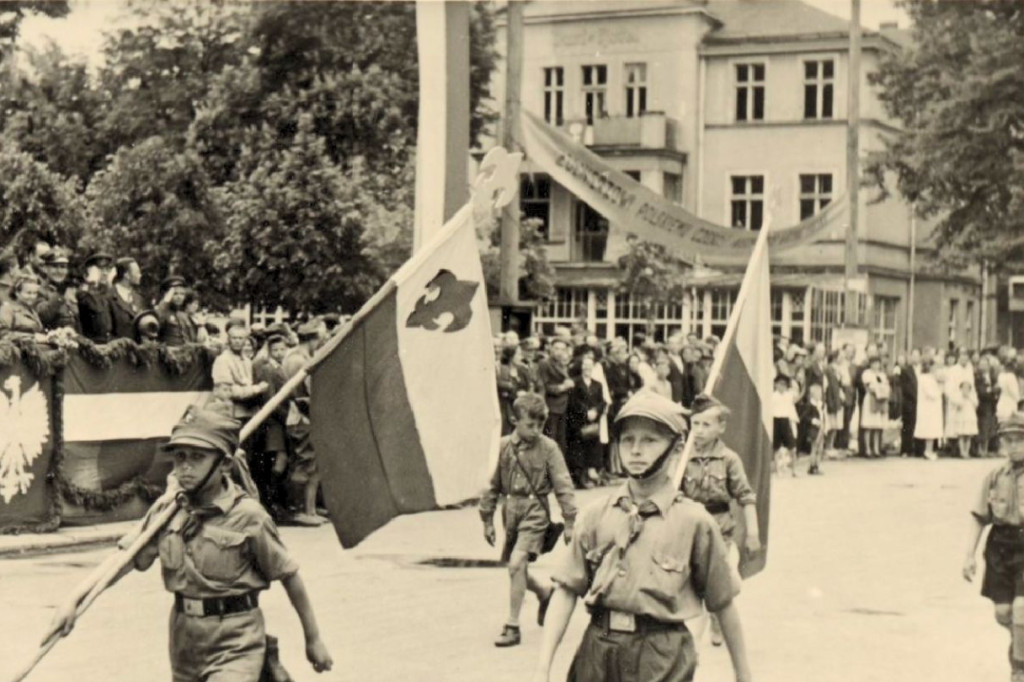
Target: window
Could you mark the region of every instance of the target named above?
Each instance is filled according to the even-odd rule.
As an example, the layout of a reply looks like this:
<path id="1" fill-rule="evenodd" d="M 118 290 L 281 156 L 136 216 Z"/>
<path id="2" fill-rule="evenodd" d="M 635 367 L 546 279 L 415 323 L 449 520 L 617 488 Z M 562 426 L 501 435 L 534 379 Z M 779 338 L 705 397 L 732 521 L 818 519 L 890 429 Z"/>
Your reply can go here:
<path id="1" fill-rule="evenodd" d="M 804 328 L 806 317 L 806 305 L 805 307 L 806 296 L 804 291 L 796 291 L 788 293 L 790 301 L 790 341 L 802 344 L 804 343 Z"/>
<path id="2" fill-rule="evenodd" d="M 845 303 L 845 292 L 839 291 L 811 288 L 811 322 L 810 331 L 811 341 L 821 341 L 831 348 L 832 344 L 832 330 L 842 326 Z"/>
<path id="3" fill-rule="evenodd" d="M 822 210 L 831 202 L 833 183 L 831 174 L 800 174 L 799 179 L 800 194 L 799 201 L 799 208 L 800 220 L 804 220 L 813 216 Z"/>
<path id="4" fill-rule="evenodd" d="M 665 198 L 676 204 L 682 205 L 682 175 L 680 174 L 665 172 L 663 178 L 663 191 Z"/>
<path id="5" fill-rule="evenodd" d="M 624 170 L 623 173 L 629 177 L 637 182 L 641 182 L 641 172 L 637 170 Z"/>
<path id="6" fill-rule="evenodd" d="M 563 122 L 564 86 L 564 71 L 562 67 L 544 68 L 544 118 L 547 123 L 560 126 Z"/>
<path id="7" fill-rule="evenodd" d="M 759 121 L 764 120 L 765 83 L 765 64 L 738 64 L 735 66 L 736 72 L 736 121 Z"/>
<path id="8" fill-rule="evenodd" d="M 835 72 L 835 60 L 804 61 L 804 119 L 833 119 L 834 76 Z"/>
<path id="9" fill-rule="evenodd" d="M 523 219 L 536 219 L 541 221 L 540 232 L 545 239 L 549 239 L 551 182 L 549 177 L 545 175 L 525 175 L 521 177 L 520 200 L 520 211 Z"/>
<path id="10" fill-rule="evenodd" d="M 642 115 L 647 110 L 647 95 L 646 64 L 642 63 L 625 65 L 626 83 L 626 117 L 634 117 Z"/>
<path id="11" fill-rule="evenodd" d="M 959 315 L 959 299 L 950 299 L 949 304 L 949 310 L 948 327 L 947 331 L 948 335 L 948 341 L 951 348 L 957 346 L 957 322 Z"/>
<path id="12" fill-rule="evenodd" d="M 783 331 L 783 292 L 782 290 L 773 289 L 770 294 L 771 306 L 771 316 L 772 332 L 773 338 L 781 338 L 784 336 Z"/>
<path id="13" fill-rule="evenodd" d="M 618 293 L 615 298 L 615 336 L 624 338 L 633 346 L 636 333 L 642 333 L 659 342 L 663 342 L 674 334 L 682 332 L 685 310 L 684 302 L 662 303 L 653 303 L 627 293 Z"/>
<path id="14" fill-rule="evenodd" d="M 609 231 L 609 222 L 604 217 L 587 204 L 581 201 L 575 201 L 575 223 L 573 252 L 573 260 L 577 262 L 603 262 Z"/>
<path id="15" fill-rule="evenodd" d="M 731 176 L 731 225 L 736 228 L 755 230 L 760 230 L 763 223 L 764 197 L 764 176 Z"/>
<path id="16" fill-rule="evenodd" d="M 584 101 L 584 109 L 588 126 L 592 125 L 595 118 L 606 116 L 605 102 L 607 81 L 607 67 L 603 65 L 588 65 L 582 67 L 582 77 Z"/>
<path id="17" fill-rule="evenodd" d="M 976 346 L 976 340 L 974 337 L 974 301 L 970 300 L 966 301 L 964 328 L 965 328 L 965 344 L 969 346 Z"/>
<path id="18" fill-rule="evenodd" d="M 894 354 L 896 349 L 896 328 L 900 301 L 899 297 L 874 296 L 872 334 L 878 344 Z"/>
<path id="19" fill-rule="evenodd" d="M 588 290 L 579 288 L 558 287 L 554 298 L 548 301 L 539 307 L 534 318 L 535 332 L 549 336 L 554 334 L 555 327 L 560 326 L 572 327 L 577 324 L 585 323 L 587 318 L 588 298 Z"/>
<path id="20" fill-rule="evenodd" d="M 710 303 L 711 307 L 710 312 L 710 334 L 717 336 L 720 340 L 724 338 L 725 332 L 733 306 L 735 302 L 738 292 L 733 290 L 712 290 Z"/>

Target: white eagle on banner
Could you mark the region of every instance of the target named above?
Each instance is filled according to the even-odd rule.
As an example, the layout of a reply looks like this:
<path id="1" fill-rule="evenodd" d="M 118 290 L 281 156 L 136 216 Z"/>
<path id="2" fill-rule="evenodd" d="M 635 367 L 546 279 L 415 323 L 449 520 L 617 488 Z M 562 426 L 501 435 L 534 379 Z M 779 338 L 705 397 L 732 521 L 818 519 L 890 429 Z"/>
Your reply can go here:
<path id="1" fill-rule="evenodd" d="M 25 393 L 21 394 L 21 377 L 12 374 L 2 385 L 10 397 L 0 391 L 0 496 L 6 504 L 17 494 L 26 494 L 35 476 L 29 471 L 33 462 L 42 452 L 42 447 L 49 435 L 49 413 L 46 398 L 37 383 Z"/>

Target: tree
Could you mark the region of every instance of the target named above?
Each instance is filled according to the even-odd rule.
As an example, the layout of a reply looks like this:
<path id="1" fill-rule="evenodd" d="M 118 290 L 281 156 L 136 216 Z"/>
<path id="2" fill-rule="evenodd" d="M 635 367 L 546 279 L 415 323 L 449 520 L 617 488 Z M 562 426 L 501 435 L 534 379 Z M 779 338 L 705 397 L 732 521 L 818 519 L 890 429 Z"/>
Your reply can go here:
<path id="1" fill-rule="evenodd" d="M 29 14 L 39 14 L 52 17 L 63 17 L 68 14 L 69 8 L 67 0 L 4 0 L 0 5 L 0 63 L 17 40 L 23 19 Z"/>
<path id="2" fill-rule="evenodd" d="M 634 300 L 639 302 L 645 313 L 648 321 L 648 333 L 653 332 L 653 324 L 657 305 L 680 301 L 685 290 L 687 267 L 684 263 L 670 254 L 662 245 L 630 237 L 628 252 L 619 258 L 618 265 L 623 274 L 618 289 L 620 293 L 630 295 Z"/>
<path id="3" fill-rule="evenodd" d="M 61 244 L 75 244 L 89 223 L 89 217 L 85 203 L 77 192 L 75 182 L 59 175 L 21 150 L 12 142 L 5 140 L 0 143 L 0 239 L 5 247 L 14 239 L 27 246 L 34 237 Z"/>
<path id="4" fill-rule="evenodd" d="M 553 298 L 555 291 L 555 272 L 547 257 L 545 238 L 540 231 L 542 223 L 539 219 L 525 219 L 520 222 L 519 235 L 520 235 L 518 269 L 521 274 L 519 280 L 519 299 L 541 301 Z M 486 246 L 481 253 L 481 260 L 489 299 L 497 299 L 500 289 L 500 232 L 496 219 L 486 232 Z"/>
<path id="5" fill-rule="evenodd" d="M 208 244 L 221 276 L 222 287 L 242 300 L 270 308 L 280 306 L 293 311 L 343 310 L 353 312 L 378 288 L 387 275 L 369 253 L 366 232 L 367 203 L 361 189 L 363 182 L 358 166 L 348 175 L 329 160 L 325 141 L 315 133 L 311 115 L 301 117 L 298 130 L 287 149 L 279 149 L 275 131 L 266 126 L 254 136 L 241 155 L 239 179 L 228 184 L 216 194 L 228 228 L 223 242 Z"/>
<path id="6" fill-rule="evenodd" d="M 112 158 L 109 166 L 95 177 L 86 193 L 97 223 L 82 242 L 86 248 L 101 248 L 116 256 L 134 256 L 144 272 L 148 291 L 155 295 L 155 285 L 167 274 L 181 275 L 201 288 L 205 298 L 217 307 L 232 303 L 218 286 L 219 280 L 206 244 L 220 244 L 224 234 L 223 223 L 200 160 L 194 152 L 177 150 L 173 143 L 162 137 L 156 136 L 122 149 Z"/>
<path id="7" fill-rule="evenodd" d="M 1019 263 L 1024 253 L 1024 70 L 1021 47 L 1024 42 L 1024 8 L 1018 0 L 979 0 L 970 3 L 953 0 L 907 0 L 904 4 L 914 23 L 914 46 L 888 56 L 870 80 L 880 87 L 880 97 L 890 115 L 900 120 L 904 129 L 887 140 L 884 152 L 869 161 L 868 174 L 886 196 L 888 176 L 895 176 L 898 191 L 916 206 L 919 216 L 938 219 L 934 238 L 940 260 L 955 266 L 982 259 L 998 266 Z"/>

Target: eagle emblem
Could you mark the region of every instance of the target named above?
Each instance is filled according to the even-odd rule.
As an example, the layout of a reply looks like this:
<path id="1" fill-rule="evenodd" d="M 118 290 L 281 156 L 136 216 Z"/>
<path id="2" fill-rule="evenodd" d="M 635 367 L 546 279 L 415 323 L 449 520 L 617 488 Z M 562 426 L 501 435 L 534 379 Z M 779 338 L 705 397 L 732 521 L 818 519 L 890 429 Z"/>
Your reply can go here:
<path id="1" fill-rule="evenodd" d="M 39 388 L 38 382 L 22 395 L 20 376 L 12 375 L 3 384 L 4 392 L 0 392 L 0 497 L 8 504 L 15 495 L 27 493 L 34 477 L 30 470 L 33 462 L 42 452 L 43 445 L 49 437 L 49 412 L 45 395 Z"/>
<path id="2" fill-rule="evenodd" d="M 444 325 L 443 332 L 448 333 L 460 331 L 468 325 L 473 315 L 471 302 L 480 283 L 460 280 L 451 272 L 442 268 L 427 284 L 427 293 L 418 299 L 412 312 L 407 319 L 406 327 L 410 328 L 419 327 L 431 331 L 439 330 Z"/>

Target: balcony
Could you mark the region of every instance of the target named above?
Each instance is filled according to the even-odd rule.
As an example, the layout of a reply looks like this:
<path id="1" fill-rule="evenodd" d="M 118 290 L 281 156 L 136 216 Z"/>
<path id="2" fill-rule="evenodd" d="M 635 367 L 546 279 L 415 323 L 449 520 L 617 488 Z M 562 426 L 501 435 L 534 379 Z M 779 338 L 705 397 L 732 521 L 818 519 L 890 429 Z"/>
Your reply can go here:
<path id="1" fill-rule="evenodd" d="M 588 146 L 643 149 L 676 150 L 676 132 L 677 122 L 660 112 L 647 112 L 639 117 L 607 116 L 595 119 L 592 126 L 588 126 L 585 120 L 566 121 L 565 128 L 569 135 Z"/>

